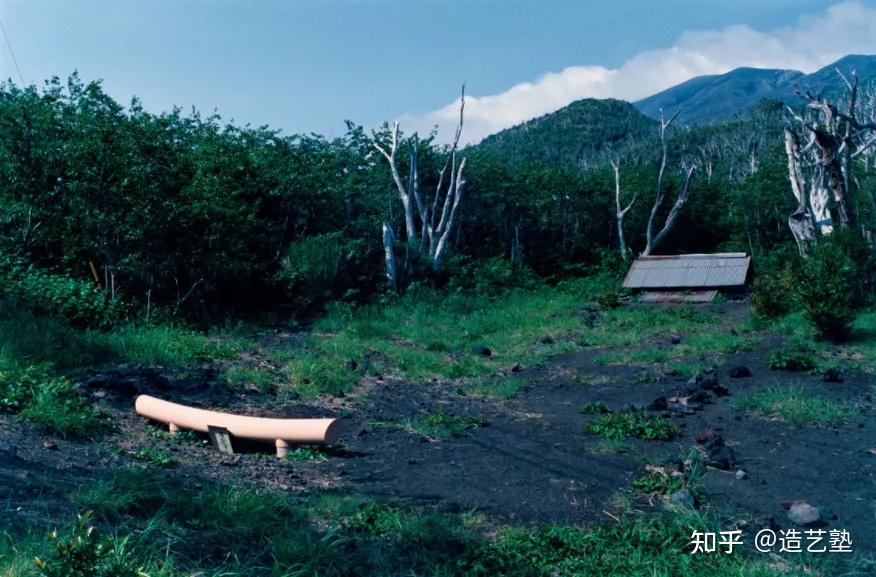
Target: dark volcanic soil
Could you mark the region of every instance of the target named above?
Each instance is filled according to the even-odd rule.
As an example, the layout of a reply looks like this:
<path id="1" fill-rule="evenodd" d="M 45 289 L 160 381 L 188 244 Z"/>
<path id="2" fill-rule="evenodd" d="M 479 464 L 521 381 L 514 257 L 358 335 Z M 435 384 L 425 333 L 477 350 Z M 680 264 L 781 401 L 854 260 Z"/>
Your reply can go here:
<path id="1" fill-rule="evenodd" d="M 147 467 L 132 455 L 141 446 L 157 446 L 170 453 L 176 464 L 167 474 L 230 481 L 283 490 L 309 492 L 332 490 L 438 505 L 449 510 L 475 510 L 504 520 L 522 522 L 606 522 L 617 510 L 616 496 L 628 490 L 630 481 L 642 475 L 644 465 L 681 459 L 696 443 L 696 434 L 711 429 L 720 432 L 748 477 L 738 481 L 734 471 L 709 470 L 701 483 L 706 493 L 705 506 L 719 510 L 727 521 L 744 519 L 762 525 L 771 517 L 784 529 L 790 526 L 781 501 L 797 500 L 832 509 L 838 517 L 828 527 L 850 530 L 856 552 L 876 552 L 876 453 L 876 426 L 871 405 L 872 377 L 846 370 L 844 383 L 823 383 L 819 375 L 770 371 L 766 367 L 769 351 L 766 344 L 762 350 L 723 357 L 717 372 L 721 383 L 730 389 L 731 396 L 719 398 L 694 415 L 672 420 L 681 427 L 682 436 L 670 442 L 627 441 L 613 447 L 585 432 L 586 422 L 594 417 L 580 413 L 581 404 L 599 399 L 616 411 L 626 404 L 647 404 L 659 396 L 672 396 L 684 388 L 687 379 L 665 377 L 637 384 L 642 367 L 604 366 L 593 363 L 600 350 L 587 348 L 553 359 L 546 366 L 509 375 L 533 383 L 513 399 L 484 398 L 457 383 L 409 383 L 390 380 L 370 380 L 353 396 L 310 405 L 304 403 L 266 411 L 270 398 L 254 393 L 232 394 L 196 380 L 138 383 L 143 392 L 203 406 L 228 405 L 228 409 L 273 416 L 337 415 L 344 421 L 343 449 L 331 451 L 327 463 L 277 462 L 268 451 L 226 457 L 199 443 L 174 443 L 132 412 L 131 389 L 108 389 L 102 402 L 117 429 L 95 441 L 48 439 L 30 425 L 8 415 L 0 415 L 0 514 L 14 522 L 64 518 L 76 509 L 66 498 L 70 491 L 110 475 L 125 463 Z M 734 396 L 778 384 L 798 384 L 833 399 L 858 406 L 861 414 L 834 428 L 793 424 L 741 412 L 731 407 Z M 403 426 L 421 414 L 438 411 L 452 415 L 485 417 L 489 425 L 448 440 L 429 439 Z M 727 370 L 742 364 L 752 369 L 753 377 L 730 379 Z M 57 444 L 57 451 L 44 448 L 47 439 Z"/>

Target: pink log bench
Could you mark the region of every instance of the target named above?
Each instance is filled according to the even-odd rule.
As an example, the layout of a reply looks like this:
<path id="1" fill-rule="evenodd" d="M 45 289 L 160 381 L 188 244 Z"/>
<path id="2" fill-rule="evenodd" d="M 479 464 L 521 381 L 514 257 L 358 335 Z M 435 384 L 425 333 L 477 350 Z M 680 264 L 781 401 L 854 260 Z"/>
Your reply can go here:
<path id="1" fill-rule="evenodd" d="M 340 422 L 336 419 L 327 418 L 319 419 L 282 419 L 245 416 L 200 409 L 166 401 L 147 395 L 140 395 L 135 402 L 135 409 L 137 413 L 147 418 L 167 424 L 170 432 L 176 432 L 186 429 L 207 433 L 209 427 L 219 427 L 224 428 L 235 437 L 261 441 L 274 442 L 277 456 L 282 458 L 287 455 L 290 444 L 316 445 L 333 444 L 340 436 Z"/>

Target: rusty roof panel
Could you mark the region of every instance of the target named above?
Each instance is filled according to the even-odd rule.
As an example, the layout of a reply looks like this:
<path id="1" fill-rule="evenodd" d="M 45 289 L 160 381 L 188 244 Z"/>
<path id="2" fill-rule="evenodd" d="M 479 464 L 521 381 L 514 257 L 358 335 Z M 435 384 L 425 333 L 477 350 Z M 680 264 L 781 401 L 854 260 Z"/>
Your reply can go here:
<path id="1" fill-rule="evenodd" d="M 745 284 L 750 263 L 750 257 L 740 253 L 713 255 L 679 255 L 671 257 L 641 257 L 633 263 L 623 283 L 624 288 L 640 288 L 645 289 L 723 287 L 741 286 Z"/>

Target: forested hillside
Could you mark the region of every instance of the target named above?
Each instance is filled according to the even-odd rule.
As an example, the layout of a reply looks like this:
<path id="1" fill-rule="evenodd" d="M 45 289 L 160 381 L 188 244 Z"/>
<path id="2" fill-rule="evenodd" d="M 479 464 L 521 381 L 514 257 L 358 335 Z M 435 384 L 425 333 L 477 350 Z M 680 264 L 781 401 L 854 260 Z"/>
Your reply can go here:
<path id="1" fill-rule="evenodd" d="M 640 141 L 655 139 L 657 123 L 642 114 L 627 102 L 616 100 L 583 99 L 575 102 L 560 110 L 529 121 L 485 138 L 476 148 L 491 153 L 509 162 L 538 161 L 550 164 L 568 164 L 586 168 L 596 166 L 610 154 L 616 154 Z"/>
<path id="2" fill-rule="evenodd" d="M 353 125 L 343 138 L 329 140 L 314 136 L 286 136 L 270 129 L 228 125 L 219 117 L 173 112 L 156 115 L 145 111 L 135 99 L 128 107 L 113 101 L 97 83 L 84 83 L 74 76 L 66 84 L 55 80 L 42 89 L 4 85 L 0 99 L 0 178 L 2 242 L 8 290 L 27 300 L 32 291 L 57 291 L 55 306 L 78 323 L 110 324 L 119 318 L 182 316 L 204 319 L 254 314 L 276 307 L 292 313 L 307 311 L 337 297 L 355 301 L 384 290 L 380 228 L 385 220 L 399 228 L 404 217 L 388 172 L 372 145 L 389 137 L 386 131 L 372 135 Z M 659 127 L 622 101 L 585 101 L 499 135 L 468 151 L 466 199 L 452 243 L 451 259 L 442 270 L 416 273 L 417 261 L 407 261 L 410 275 L 433 283 L 468 282 L 470 274 L 454 275 L 491 258 L 510 259 L 514 243 L 521 247 L 521 264 L 539 275 L 556 279 L 581 273 L 615 250 L 614 179 L 608 160 L 620 159 L 624 196 L 639 196 L 626 221 L 630 247 L 642 251 L 644 228 L 656 185 Z M 685 233 L 674 239 L 676 251 L 741 250 L 758 253 L 792 241 L 783 223 L 793 208 L 781 146 L 782 109 L 768 104 L 729 124 L 669 131 L 668 191 L 680 186 L 682 163 L 699 165 L 692 183 L 691 206 L 683 215 Z M 418 144 L 420 187 L 434 190 L 443 158 L 442 148 L 425 139 Z M 400 145 L 401 167 L 406 167 L 410 140 Z M 868 212 L 867 197 L 856 197 L 859 211 Z M 75 287 L 76 298 L 60 296 Z"/>

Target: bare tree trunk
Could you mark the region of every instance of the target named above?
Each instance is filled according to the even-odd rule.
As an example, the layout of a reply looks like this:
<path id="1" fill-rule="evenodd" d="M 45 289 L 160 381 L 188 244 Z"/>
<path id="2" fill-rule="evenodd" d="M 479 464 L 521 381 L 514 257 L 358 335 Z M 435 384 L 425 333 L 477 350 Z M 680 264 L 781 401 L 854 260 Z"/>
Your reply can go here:
<path id="1" fill-rule="evenodd" d="M 511 261 L 514 266 L 523 266 L 523 247 L 520 238 L 520 224 L 518 221 L 514 227 L 514 236 L 511 251 Z"/>
<path id="2" fill-rule="evenodd" d="M 391 144 L 388 151 L 377 142 L 373 145 L 387 160 L 404 208 L 407 237 L 407 251 L 418 246 L 415 228 L 415 212 L 419 214 L 421 229 L 421 242 L 419 249 L 427 252 L 435 269 L 440 268 L 441 260 L 449 244 L 448 239 L 454 228 L 456 213 L 463 195 L 465 180 L 463 172 L 466 162 L 465 158 L 457 165 L 457 149 L 463 126 L 465 99 L 465 85 L 463 85 L 460 101 L 459 123 L 445 164 L 439 175 L 439 181 L 431 206 L 421 196 L 418 183 L 418 139 L 416 134 L 412 137 L 408 186 L 404 185 L 397 167 L 396 155 L 399 142 L 399 123 L 395 122 L 393 126 Z M 387 225 L 384 225 L 384 241 L 386 238 Z M 450 178 L 445 188 L 445 175 Z M 441 205 L 440 218 L 438 218 L 438 209 Z"/>
<path id="3" fill-rule="evenodd" d="M 690 183 L 696 166 L 692 165 L 685 168 L 686 174 L 682 189 L 679 193 L 661 230 L 654 238 L 653 243 L 649 250 L 646 249 L 644 256 L 648 256 L 654 252 L 659 252 L 663 247 L 666 240 L 676 227 L 678 219 L 689 198 L 690 190 Z"/>
<path id="4" fill-rule="evenodd" d="M 394 249 L 394 238 L 391 228 L 384 223 L 382 227 L 383 233 L 383 241 L 385 256 L 385 264 L 387 281 L 391 289 L 397 292 L 398 288 L 396 269 L 396 263 Z"/>
<path id="5" fill-rule="evenodd" d="M 621 188 L 620 179 L 619 160 L 611 160 L 610 161 L 613 168 L 615 177 L 616 222 L 620 252 L 624 261 L 629 260 L 629 254 L 625 242 L 623 227 L 623 223 L 625 215 L 630 209 L 636 201 L 637 193 L 633 195 L 633 198 L 625 208 L 621 208 Z"/>
<path id="6" fill-rule="evenodd" d="M 415 227 L 414 209 L 409 192 L 403 184 L 397 165 L 397 161 L 396 157 L 399 143 L 399 123 L 395 122 L 393 126 L 390 150 L 387 152 L 383 147 L 376 143 L 374 145 L 377 150 L 386 158 L 389 165 L 393 179 L 399 192 L 400 199 L 404 208 L 406 231 L 406 238 L 408 243 L 416 244 L 417 238 Z M 411 183 L 416 182 L 416 172 L 412 170 L 411 177 Z M 415 153 L 412 159 L 412 163 L 416 162 Z M 415 139 L 414 151 L 416 149 L 416 137 Z"/>
<path id="7" fill-rule="evenodd" d="M 653 251 L 654 229 L 658 213 L 663 202 L 663 198 L 664 194 L 663 187 L 664 176 L 667 162 L 668 150 L 666 139 L 666 132 L 680 112 L 680 108 L 667 120 L 664 119 L 661 111 L 661 126 L 660 133 L 662 154 L 660 167 L 658 175 L 657 190 L 655 201 L 650 213 L 646 230 L 646 247 L 643 253 L 644 257 L 650 255 Z"/>

